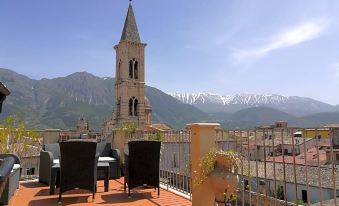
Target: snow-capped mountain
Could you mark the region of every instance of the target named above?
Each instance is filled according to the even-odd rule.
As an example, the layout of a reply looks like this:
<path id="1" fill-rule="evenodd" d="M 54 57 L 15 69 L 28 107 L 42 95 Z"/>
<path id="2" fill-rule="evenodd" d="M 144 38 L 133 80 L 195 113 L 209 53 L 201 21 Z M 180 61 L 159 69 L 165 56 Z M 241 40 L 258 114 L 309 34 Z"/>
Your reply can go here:
<path id="1" fill-rule="evenodd" d="M 227 105 L 240 104 L 256 106 L 256 105 L 269 104 L 283 103 L 287 101 L 288 101 L 289 97 L 278 95 L 273 94 L 273 95 L 248 94 L 237 94 L 233 96 L 229 95 L 221 95 L 209 93 L 170 93 L 168 94 L 172 96 L 184 103 L 189 104 L 214 104 Z"/>
<path id="2" fill-rule="evenodd" d="M 338 110 L 334 106 L 309 98 L 294 96 L 286 96 L 275 94 L 247 94 L 225 95 L 221 95 L 209 93 L 168 93 L 173 97 L 179 100 L 184 103 L 193 105 L 206 112 L 217 112 L 221 111 L 228 112 L 234 112 L 246 108 L 261 106 L 266 106 L 274 108 L 297 116 L 304 115 L 312 114 L 322 112 L 326 112 Z"/>

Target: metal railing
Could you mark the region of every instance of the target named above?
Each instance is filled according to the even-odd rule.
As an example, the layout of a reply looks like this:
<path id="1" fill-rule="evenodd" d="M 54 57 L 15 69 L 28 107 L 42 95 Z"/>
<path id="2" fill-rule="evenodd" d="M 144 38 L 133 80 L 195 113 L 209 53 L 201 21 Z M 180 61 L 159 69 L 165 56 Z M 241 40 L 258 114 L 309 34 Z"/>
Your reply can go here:
<path id="1" fill-rule="evenodd" d="M 337 160 L 334 159 L 339 156 L 339 145 L 334 145 L 336 141 L 339 141 L 339 129 L 328 129 L 327 133 L 320 129 L 269 128 L 263 129 L 216 132 L 216 143 L 219 150 L 233 150 L 240 154 L 242 160 L 239 166 L 239 177 L 237 205 L 309 205 L 317 203 L 319 205 L 338 205 L 336 198 L 339 194 L 339 178 Z M 297 131 L 303 135 L 295 136 Z"/>
<path id="2" fill-rule="evenodd" d="M 171 188 L 188 196 L 191 198 L 191 194 L 192 184 L 190 170 L 190 164 L 191 144 L 190 133 L 181 131 L 182 132 L 170 133 L 164 133 L 162 139 L 162 144 L 160 166 L 160 178 L 161 184 L 166 185 L 167 189 Z"/>
<path id="3" fill-rule="evenodd" d="M 239 177 L 237 205 L 310 205 L 315 203 L 319 205 L 339 205 L 336 199 L 339 195 L 339 129 L 328 129 L 327 133 L 318 129 L 268 128 L 264 129 L 216 131 L 215 140 L 218 150 L 233 150 L 240 154 L 242 160 L 238 172 Z M 138 134 L 138 139 L 146 139 L 152 136 L 161 137 L 162 144 L 160 166 L 160 182 L 168 189 L 172 189 L 182 193 L 191 198 L 192 184 L 190 167 L 191 149 L 191 134 L 187 131 L 156 134 L 144 133 Z M 22 179 L 38 179 L 39 167 L 39 155 L 22 159 Z"/>

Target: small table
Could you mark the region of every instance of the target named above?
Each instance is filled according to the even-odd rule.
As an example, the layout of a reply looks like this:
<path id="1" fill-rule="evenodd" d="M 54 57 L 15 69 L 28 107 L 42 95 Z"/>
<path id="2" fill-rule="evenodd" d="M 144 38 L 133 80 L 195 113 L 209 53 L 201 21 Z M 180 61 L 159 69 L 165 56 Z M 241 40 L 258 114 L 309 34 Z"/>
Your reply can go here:
<path id="1" fill-rule="evenodd" d="M 56 194 L 55 193 L 55 189 L 56 185 L 58 188 L 59 184 L 60 169 L 60 165 L 59 163 L 52 165 L 51 171 L 50 190 L 50 195 Z M 104 172 L 105 177 L 104 180 L 104 191 L 107 192 L 108 192 L 109 187 L 110 167 L 109 162 L 98 162 L 97 166 L 97 170 L 103 170 Z"/>

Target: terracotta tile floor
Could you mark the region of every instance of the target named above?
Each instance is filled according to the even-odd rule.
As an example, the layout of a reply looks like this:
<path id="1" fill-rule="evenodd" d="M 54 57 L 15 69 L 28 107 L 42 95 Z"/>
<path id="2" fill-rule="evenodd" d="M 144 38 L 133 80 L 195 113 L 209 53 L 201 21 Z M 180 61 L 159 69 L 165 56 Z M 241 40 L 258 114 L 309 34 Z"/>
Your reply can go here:
<path id="1" fill-rule="evenodd" d="M 62 200 L 62 205 L 82 205 L 86 206 L 93 205 L 115 205 L 128 206 L 130 205 L 137 206 L 191 206 L 192 205 L 191 201 L 165 190 L 161 189 L 159 198 L 155 189 L 145 189 L 141 187 L 131 191 L 131 199 L 128 198 L 128 194 L 124 192 L 123 185 L 123 178 L 118 180 L 110 180 L 110 188 L 108 192 L 104 192 L 103 181 L 98 181 L 98 186 L 95 200 L 93 203 L 91 193 L 81 190 L 75 190 L 64 193 Z M 9 206 L 43 206 L 58 205 L 58 190 L 56 190 L 56 195 L 49 195 L 49 187 L 37 182 L 21 182 L 19 189 L 11 199 Z"/>

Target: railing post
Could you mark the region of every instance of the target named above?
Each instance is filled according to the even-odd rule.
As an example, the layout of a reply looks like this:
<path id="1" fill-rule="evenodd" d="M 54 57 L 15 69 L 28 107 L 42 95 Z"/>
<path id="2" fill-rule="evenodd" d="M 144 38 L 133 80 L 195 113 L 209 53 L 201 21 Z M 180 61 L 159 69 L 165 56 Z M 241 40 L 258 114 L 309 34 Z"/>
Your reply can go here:
<path id="1" fill-rule="evenodd" d="M 194 123 L 186 125 L 191 133 L 191 161 L 192 181 L 196 178 L 197 173 L 195 171 L 199 172 L 199 165 L 201 158 L 205 155 L 212 149 L 216 149 L 215 138 L 215 130 L 217 126 L 221 125 L 217 123 Z M 209 181 L 205 181 L 205 182 L 197 186 L 192 183 L 192 206 L 201 206 L 214 205 L 214 194 L 210 185 Z"/>

